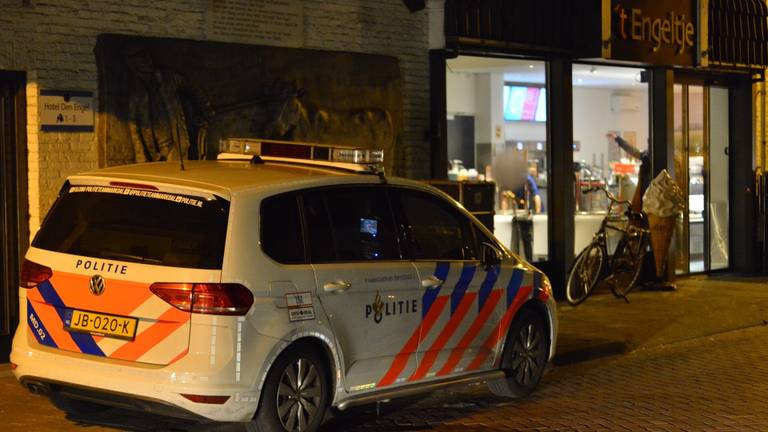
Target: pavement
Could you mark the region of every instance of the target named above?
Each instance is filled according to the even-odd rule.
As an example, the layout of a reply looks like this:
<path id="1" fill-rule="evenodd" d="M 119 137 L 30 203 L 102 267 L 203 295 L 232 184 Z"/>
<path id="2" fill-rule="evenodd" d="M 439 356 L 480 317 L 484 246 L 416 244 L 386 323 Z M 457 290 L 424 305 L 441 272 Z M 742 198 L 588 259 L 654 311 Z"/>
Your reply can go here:
<path id="1" fill-rule="evenodd" d="M 768 277 L 723 276 L 693 277 L 677 280 L 677 290 L 668 292 L 644 291 L 631 292 L 629 304 L 608 294 L 597 293 L 578 306 L 559 305 L 560 328 L 557 355 L 537 391 L 525 400 L 508 400 L 491 395 L 483 384 L 458 387 L 426 396 L 350 409 L 333 418 L 323 427 L 322 431 L 402 431 L 429 430 L 442 431 L 531 430 L 724 431 L 768 431 L 768 353 Z M 11 431 L 41 430 L 74 431 L 87 427 L 91 431 L 123 430 L 152 431 L 186 429 L 162 424 L 160 420 L 105 412 L 90 418 L 67 418 L 44 398 L 28 393 L 15 382 L 7 365 L 0 365 L 0 429 Z"/>
<path id="2" fill-rule="evenodd" d="M 573 307 L 564 303 L 558 304 L 558 314 L 560 322 L 557 353 L 553 363 L 560 366 L 607 356 L 627 353 L 639 349 L 645 349 L 764 324 L 768 323 L 768 277 L 724 275 L 694 276 L 678 279 L 675 283 L 676 291 L 650 291 L 636 290 L 630 293 L 628 304 L 604 291 L 591 296 L 583 304 Z"/>

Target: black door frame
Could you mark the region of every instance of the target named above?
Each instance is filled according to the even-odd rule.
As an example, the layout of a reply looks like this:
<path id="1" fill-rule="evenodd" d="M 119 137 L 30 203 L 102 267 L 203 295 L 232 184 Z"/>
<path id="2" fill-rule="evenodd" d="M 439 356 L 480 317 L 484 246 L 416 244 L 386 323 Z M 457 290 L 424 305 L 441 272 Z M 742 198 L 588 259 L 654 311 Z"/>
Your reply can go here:
<path id="1" fill-rule="evenodd" d="M 1 274 L 0 299 L 0 362 L 7 361 L 12 335 L 19 318 L 18 303 L 18 274 L 21 256 L 25 253 L 29 240 L 29 215 L 28 206 L 26 106 L 26 73 L 20 72 L 0 71 L 0 225 L 3 235 L 0 245 Z"/>

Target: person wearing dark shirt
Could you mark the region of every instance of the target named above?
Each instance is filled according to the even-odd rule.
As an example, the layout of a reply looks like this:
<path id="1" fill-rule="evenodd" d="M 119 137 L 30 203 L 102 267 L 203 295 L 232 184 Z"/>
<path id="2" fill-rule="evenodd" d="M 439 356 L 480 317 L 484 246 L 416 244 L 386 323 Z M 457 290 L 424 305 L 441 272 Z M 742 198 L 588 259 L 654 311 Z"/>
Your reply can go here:
<path id="1" fill-rule="evenodd" d="M 615 133 L 609 132 L 606 137 L 616 142 L 616 144 L 632 157 L 641 161 L 638 177 L 637 187 L 631 201 L 632 205 L 632 211 L 638 213 L 642 213 L 642 198 L 651 181 L 651 162 L 649 152 L 645 150 L 640 150 Z M 665 284 L 664 280 L 656 277 L 655 270 L 655 264 L 652 251 L 645 255 L 640 283 L 641 282 L 648 286 L 653 285 L 665 289 L 673 285 Z M 642 222 L 636 222 L 642 225 Z"/>
<path id="2" fill-rule="evenodd" d="M 542 208 L 542 203 L 540 193 L 536 181 L 532 175 L 528 174 L 524 183 L 519 188 L 514 191 L 515 198 L 519 208 L 528 209 L 537 214 L 541 212 Z"/>
<path id="3" fill-rule="evenodd" d="M 535 179 L 533 175 L 529 173 L 522 185 L 513 192 L 513 197 L 518 208 L 527 210 L 533 213 L 540 213 L 542 210 L 542 203 L 540 193 Z M 527 260 L 533 260 L 532 248 L 533 236 L 533 221 L 528 212 L 523 215 L 516 215 L 513 229 L 518 229 L 519 237 L 523 244 L 523 252 Z"/>
<path id="4" fill-rule="evenodd" d="M 645 150 L 641 150 L 631 144 L 624 139 L 613 132 L 606 133 L 607 138 L 616 142 L 616 144 L 630 156 L 641 161 L 638 177 L 638 185 L 632 199 L 632 210 L 638 213 L 642 211 L 642 197 L 651 180 L 650 169 L 651 164 L 650 159 L 649 152 Z"/>

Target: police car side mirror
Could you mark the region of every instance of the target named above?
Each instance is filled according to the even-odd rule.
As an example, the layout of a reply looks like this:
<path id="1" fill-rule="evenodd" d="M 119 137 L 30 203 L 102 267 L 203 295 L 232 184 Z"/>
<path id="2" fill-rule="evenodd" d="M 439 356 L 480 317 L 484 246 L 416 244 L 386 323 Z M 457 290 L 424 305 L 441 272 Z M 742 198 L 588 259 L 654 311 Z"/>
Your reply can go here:
<path id="1" fill-rule="evenodd" d="M 490 243 L 486 242 L 482 242 L 482 265 L 487 269 L 493 266 L 500 264 L 502 259 L 502 255 L 498 248 Z"/>

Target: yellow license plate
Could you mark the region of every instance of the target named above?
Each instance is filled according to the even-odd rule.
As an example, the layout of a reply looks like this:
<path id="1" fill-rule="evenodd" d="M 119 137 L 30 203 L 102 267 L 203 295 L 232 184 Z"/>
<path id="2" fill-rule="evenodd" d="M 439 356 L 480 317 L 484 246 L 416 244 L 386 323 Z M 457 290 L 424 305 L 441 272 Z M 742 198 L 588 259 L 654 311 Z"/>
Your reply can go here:
<path id="1" fill-rule="evenodd" d="M 138 319 L 76 310 L 72 310 L 72 315 L 67 329 L 71 331 L 87 333 L 122 339 L 134 340 L 137 327 Z"/>

